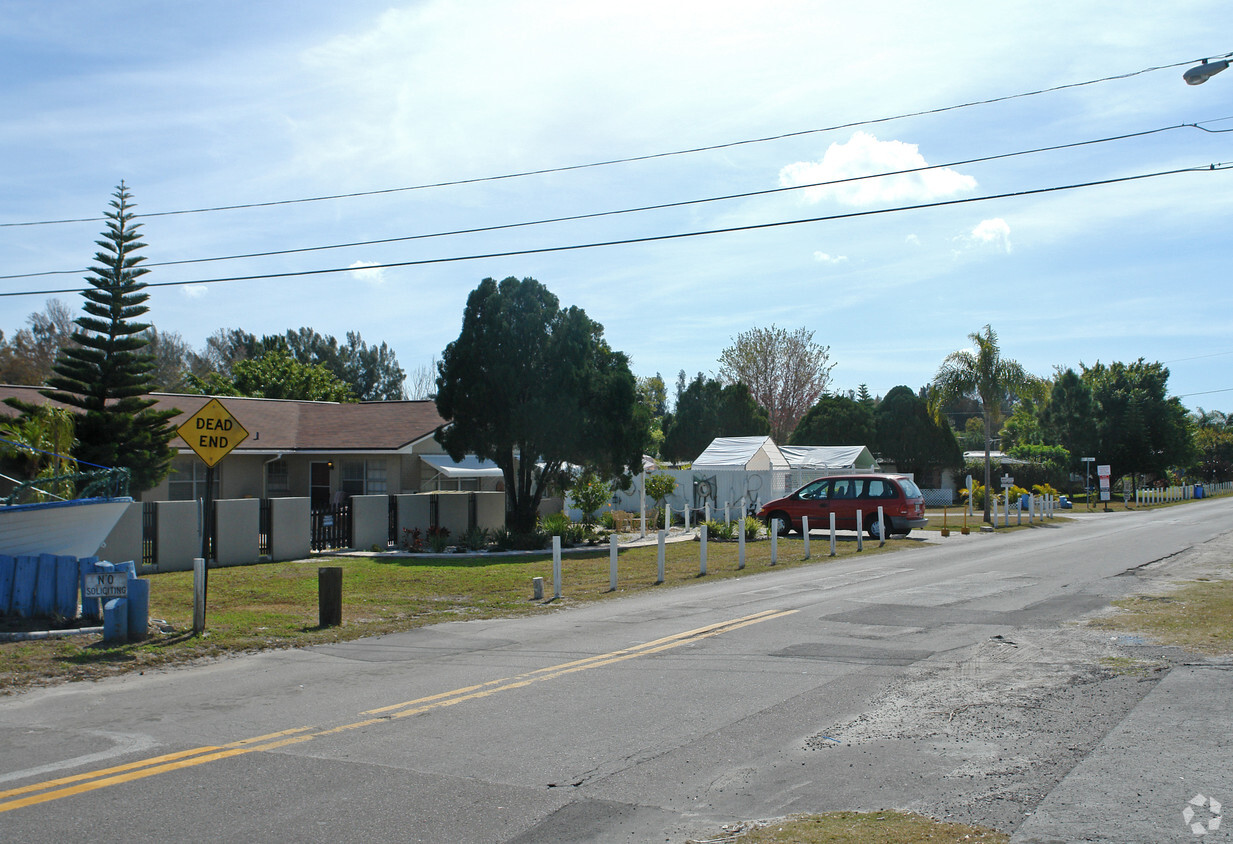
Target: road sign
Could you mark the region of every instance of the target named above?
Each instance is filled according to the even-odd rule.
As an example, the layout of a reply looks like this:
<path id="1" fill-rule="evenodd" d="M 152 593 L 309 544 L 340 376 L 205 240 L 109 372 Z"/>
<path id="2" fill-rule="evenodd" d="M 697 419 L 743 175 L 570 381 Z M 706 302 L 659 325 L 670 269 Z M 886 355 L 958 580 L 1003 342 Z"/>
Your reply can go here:
<path id="1" fill-rule="evenodd" d="M 1001 479 L 1001 485 L 1003 490 L 1009 489 L 1013 486 L 1014 482 L 1014 477 L 1006 473 Z"/>
<path id="2" fill-rule="evenodd" d="M 83 598 L 94 599 L 127 598 L 128 573 L 124 571 L 119 572 L 108 572 L 86 573 L 83 578 Z"/>
<path id="3" fill-rule="evenodd" d="M 205 463 L 207 467 L 213 467 L 227 454 L 248 437 L 248 433 L 217 399 L 212 399 L 196 413 L 178 427 L 177 431 L 180 436 Z"/>

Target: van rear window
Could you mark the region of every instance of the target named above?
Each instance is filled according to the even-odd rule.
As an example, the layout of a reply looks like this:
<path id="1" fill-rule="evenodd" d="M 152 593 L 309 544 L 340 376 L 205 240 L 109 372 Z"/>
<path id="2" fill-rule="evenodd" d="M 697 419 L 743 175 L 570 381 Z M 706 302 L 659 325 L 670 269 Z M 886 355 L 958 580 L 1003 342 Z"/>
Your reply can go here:
<path id="1" fill-rule="evenodd" d="M 923 494 L 917 485 L 911 479 L 897 479 L 902 487 L 906 498 L 923 498 Z"/>

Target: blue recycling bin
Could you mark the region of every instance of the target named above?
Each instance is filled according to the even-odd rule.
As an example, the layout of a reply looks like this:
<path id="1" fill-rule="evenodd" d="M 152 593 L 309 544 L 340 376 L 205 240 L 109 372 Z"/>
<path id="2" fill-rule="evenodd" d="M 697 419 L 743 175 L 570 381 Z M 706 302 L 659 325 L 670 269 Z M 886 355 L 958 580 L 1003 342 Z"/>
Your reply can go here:
<path id="1" fill-rule="evenodd" d="M 1197 499 L 1201 499 L 1205 497 L 1203 484 L 1195 484 L 1194 489 L 1194 497 Z"/>

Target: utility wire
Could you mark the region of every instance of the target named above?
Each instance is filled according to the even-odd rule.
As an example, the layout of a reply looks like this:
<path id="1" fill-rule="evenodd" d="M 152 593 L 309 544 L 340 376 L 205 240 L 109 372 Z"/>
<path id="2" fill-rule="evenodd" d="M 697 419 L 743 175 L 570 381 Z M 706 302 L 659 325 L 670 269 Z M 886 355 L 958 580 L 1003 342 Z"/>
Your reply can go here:
<path id="1" fill-rule="evenodd" d="M 638 244 L 765 229 L 870 216 L 889 213 L 960 205 L 969 203 L 1028 196 L 1136 181 L 1152 178 L 1191 172 L 1223 171 L 1231 167 L 1229 162 L 1207 165 L 1042 188 L 1030 189 L 999 194 L 807 218 L 615 240 L 489 253 L 374 264 L 361 267 L 341 267 L 241 276 L 149 283 L 146 287 L 171 287 L 287 278 L 350 272 L 360 269 L 387 269 L 562 252 L 603 247 Z M 62 288 L 15 292 L 0 292 L 0 298 L 64 293 L 85 292 L 93 288 Z"/>
<path id="2" fill-rule="evenodd" d="M 1197 63 L 1199 58 L 1079 82 L 1063 84 L 1046 88 L 891 116 L 855 121 L 822 128 L 800 130 L 762 137 L 641 155 L 496 175 L 365 191 L 261 202 L 176 210 L 151 212 L 142 216 L 154 217 L 249 209 L 362 197 L 514 179 L 532 176 L 575 171 L 732 148 L 895 121 L 915 117 L 939 114 L 962 109 L 1040 95 L 1122 79 Z M 105 217 L 82 218 L 0 223 L 0 227 L 19 227 L 104 221 Z"/>
<path id="3" fill-rule="evenodd" d="M 371 246 L 450 236 L 490 232 L 673 208 L 739 199 L 746 199 L 791 191 L 804 190 L 879 178 L 905 175 L 1021 156 L 1055 151 L 1142 137 L 1183 128 L 1203 128 L 1195 124 L 1178 124 L 1170 126 L 1101 138 L 972 158 L 945 163 L 825 181 L 651 205 L 471 228 L 419 234 L 372 240 L 264 251 L 223 256 L 143 263 L 143 267 L 150 268 L 277 256 L 328 250 Z M 0 280 L 5 280 L 85 273 L 90 269 L 74 269 L 5 275 L 0 275 Z"/>

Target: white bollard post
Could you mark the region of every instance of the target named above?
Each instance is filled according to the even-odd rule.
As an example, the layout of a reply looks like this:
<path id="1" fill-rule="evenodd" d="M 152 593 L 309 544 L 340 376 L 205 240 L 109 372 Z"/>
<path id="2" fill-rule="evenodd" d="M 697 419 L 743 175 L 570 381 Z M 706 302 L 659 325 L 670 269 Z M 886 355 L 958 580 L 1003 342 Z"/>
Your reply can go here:
<path id="1" fill-rule="evenodd" d="M 829 556 L 836 556 L 836 520 L 835 513 L 831 512 L 829 515 Z"/>
<path id="2" fill-rule="evenodd" d="M 711 505 L 708 500 L 704 505 L 704 509 L 705 521 L 709 522 L 712 520 Z"/>
<path id="3" fill-rule="evenodd" d="M 730 524 L 730 502 L 725 502 L 724 509 L 724 521 L 725 525 Z"/>
<path id="4" fill-rule="evenodd" d="M 809 521 L 807 516 L 802 516 L 802 533 L 804 544 L 804 559 L 809 559 L 810 555 L 810 551 L 809 542 L 810 538 L 809 533 Z"/>
<path id="5" fill-rule="evenodd" d="M 683 506 L 684 516 L 684 529 L 687 534 L 690 530 L 690 523 L 691 509 L 687 501 Z"/>
<path id="6" fill-rule="evenodd" d="M 552 541 L 553 567 L 554 593 L 554 597 L 559 600 L 562 596 L 561 545 L 561 536 L 553 536 Z"/>
<path id="7" fill-rule="evenodd" d="M 777 561 L 777 547 L 780 519 L 771 519 L 771 548 L 770 565 L 776 565 Z"/>
<path id="8" fill-rule="evenodd" d="M 858 552 L 863 551 L 863 512 L 859 509 L 857 509 L 856 514 L 857 550 Z"/>
<path id="9" fill-rule="evenodd" d="M 746 559 L 745 536 L 744 526 L 743 521 L 738 527 L 738 570 L 744 570 Z"/>
<path id="10" fill-rule="evenodd" d="M 205 559 L 196 556 L 193 560 L 193 585 L 194 593 L 193 616 L 193 631 L 197 634 L 203 633 L 205 628 L 206 604 L 205 585 L 206 581 L 205 574 Z"/>
<path id="11" fill-rule="evenodd" d="M 610 537 L 610 591 L 615 592 L 617 588 L 618 570 L 618 537 L 614 532 Z"/>
<path id="12" fill-rule="evenodd" d="M 700 575 L 707 575 L 707 549 L 708 527 L 705 522 L 701 525 L 699 534 L 700 544 Z"/>
<path id="13" fill-rule="evenodd" d="M 885 543 L 886 529 L 886 525 L 884 517 L 884 510 L 883 506 L 878 506 L 878 525 L 879 541 L 878 546 L 883 547 Z"/>
<path id="14" fill-rule="evenodd" d="M 665 580 L 665 546 L 667 531 L 661 528 L 657 534 L 658 555 L 657 560 L 658 565 L 657 584 L 662 584 Z"/>

